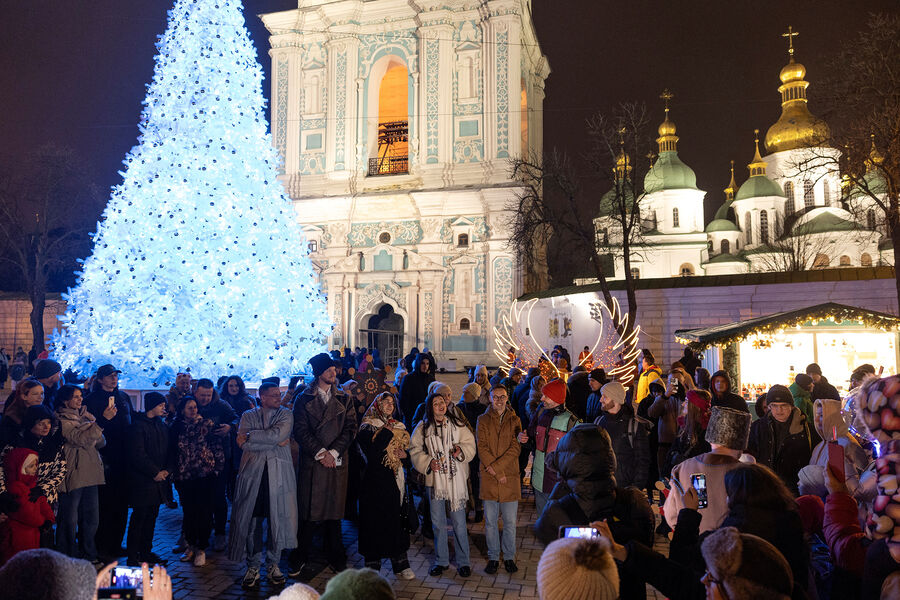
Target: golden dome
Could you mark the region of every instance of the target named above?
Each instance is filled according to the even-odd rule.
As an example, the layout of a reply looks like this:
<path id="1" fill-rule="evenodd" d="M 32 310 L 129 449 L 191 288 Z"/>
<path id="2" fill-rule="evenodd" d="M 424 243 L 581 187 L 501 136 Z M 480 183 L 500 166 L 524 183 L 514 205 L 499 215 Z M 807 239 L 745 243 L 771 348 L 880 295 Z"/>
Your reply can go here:
<path id="1" fill-rule="evenodd" d="M 869 171 L 873 168 L 882 165 L 884 161 L 884 156 L 875 145 L 874 134 L 870 134 L 871 142 L 871 147 L 867 162 L 866 163 L 867 167 L 867 171 Z"/>
<path id="2" fill-rule="evenodd" d="M 783 67 L 779 75 L 780 80 L 785 84 L 795 81 L 801 80 L 805 77 L 806 71 L 805 67 L 802 64 L 794 62 L 792 58 L 789 63 Z"/>
<path id="3" fill-rule="evenodd" d="M 658 129 L 658 133 L 660 137 L 667 136 L 672 136 L 676 134 L 676 126 L 674 122 L 669 119 L 668 113 L 668 109 L 666 109 L 666 114 L 665 119 L 660 125 Z"/>

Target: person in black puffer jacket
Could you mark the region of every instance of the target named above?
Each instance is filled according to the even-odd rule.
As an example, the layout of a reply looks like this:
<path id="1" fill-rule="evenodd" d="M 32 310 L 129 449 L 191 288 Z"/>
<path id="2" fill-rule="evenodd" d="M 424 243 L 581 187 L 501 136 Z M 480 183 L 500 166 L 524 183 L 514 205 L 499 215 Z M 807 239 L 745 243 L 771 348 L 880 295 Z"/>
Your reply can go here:
<path id="1" fill-rule="evenodd" d="M 809 464 L 812 448 L 809 426 L 805 416 L 793 403 L 793 398 L 787 387 L 776 384 L 769 389 L 766 395 L 766 400 L 769 408 L 767 414 L 752 424 L 748 444 L 747 452 L 755 457 L 757 462 L 774 470 L 795 496 L 799 494 L 798 485 L 799 470 Z"/>
<path id="2" fill-rule="evenodd" d="M 646 499 L 638 489 L 617 487 L 615 476 L 616 460 L 608 433 L 597 425 L 583 423 L 575 426 L 561 439 L 555 451 L 550 453 L 546 462 L 559 473 L 559 480 L 551 493 L 549 502 L 535 525 L 536 536 L 545 545 L 557 538 L 560 526 L 585 526 L 594 521 L 607 519 L 616 542 L 623 544 L 633 540 L 652 547 L 653 539 L 654 517 Z M 622 599 L 645 598 L 645 585 L 634 578 L 622 578 L 620 591 Z"/>

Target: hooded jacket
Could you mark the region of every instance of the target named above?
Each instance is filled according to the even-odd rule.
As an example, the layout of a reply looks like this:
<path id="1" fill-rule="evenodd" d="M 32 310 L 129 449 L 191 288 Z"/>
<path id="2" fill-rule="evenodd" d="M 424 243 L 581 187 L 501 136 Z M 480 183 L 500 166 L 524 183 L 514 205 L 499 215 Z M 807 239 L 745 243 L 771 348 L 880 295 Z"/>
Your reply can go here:
<path id="1" fill-rule="evenodd" d="M 105 477 L 103 464 L 98 450 L 106 445 L 105 438 L 93 415 L 83 405 L 77 410 L 63 406 L 58 409 L 57 414 L 60 421 L 62 435 L 65 441 L 63 448 L 67 464 L 66 475 L 60 487 L 60 492 L 71 492 L 79 488 L 105 484 Z"/>
<path id="2" fill-rule="evenodd" d="M 844 449 L 845 482 L 851 494 L 855 495 L 859 487 L 860 476 L 870 463 L 865 451 L 854 438 L 849 435 L 849 429 L 841 414 L 841 402 L 830 399 L 820 399 L 815 401 L 814 416 L 813 423 L 815 430 L 822 441 L 818 442 L 812 452 L 808 467 L 804 467 L 801 477 L 802 484 L 808 485 L 815 479 L 815 489 L 805 489 L 803 493 L 811 493 L 824 496 L 827 492 L 824 485 L 825 477 L 824 471 L 828 462 L 827 440 L 831 440 L 836 432 L 838 444 Z"/>
<path id="3" fill-rule="evenodd" d="M 776 447 L 775 420 L 771 413 L 754 422 L 751 426 L 747 451 L 760 463 L 774 470 L 794 494 L 798 495 L 798 475 L 800 470 L 810 462 L 811 450 L 809 428 L 805 417 L 800 410 L 792 405 L 788 425 L 788 432 Z"/>
<path id="4" fill-rule="evenodd" d="M 633 539 L 652 546 L 654 518 L 649 505 L 640 490 L 618 488 L 614 474 L 616 469 L 617 459 L 612 450 L 612 442 L 608 433 L 595 425 L 583 423 L 572 428 L 548 457 L 548 466 L 559 473 L 559 481 L 554 488 L 549 501 L 535 526 L 535 534 L 542 543 L 547 544 L 558 537 L 558 527 L 566 525 L 586 525 L 592 521 L 607 519 L 616 541 L 622 543 Z"/>
<path id="5" fill-rule="evenodd" d="M 649 394 L 649 386 L 652 382 L 662 380 L 660 367 L 653 365 L 640 373 L 635 396 L 634 397 L 636 405 L 641 403 Z"/>
<path id="6" fill-rule="evenodd" d="M 478 365 L 473 372 L 473 378 L 472 382 L 477 382 L 478 374 L 483 374 L 485 378 L 485 384 L 480 384 L 482 389 L 481 393 L 478 397 L 478 402 L 484 406 L 488 406 L 490 403 L 490 398 L 489 393 L 491 386 L 489 374 L 487 367 L 484 365 Z M 472 424 L 474 428 L 475 424 L 473 420 Z"/>
<path id="7" fill-rule="evenodd" d="M 428 386 L 436 378 L 429 372 L 421 372 L 422 361 L 426 359 L 431 360 L 429 356 L 419 353 L 414 359 L 412 371 L 403 378 L 399 391 L 399 407 L 408 430 L 412 430 L 412 420 L 418 405 L 426 400 L 428 393 Z"/>
<path id="8" fill-rule="evenodd" d="M 55 521 L 53 512 L 45 496 L 40 495 L 33 499 L 32 489 L 37 486 L 37 475 L 25 474 L 23 467 L 29 456 L 34 456 L 37 460 L 37 452 L 26 448 L 15 448 L 8 453 L 3 464 L 9 491 L 15 498 L 19 508 L 8 515 L 8 520 L 0 524 L 9 534 L 0 536 L 5 541 L 0 551 L 0 563 L 4 563 L 18 552 L 40 547 L 40 527 Z"/>
<path id="9" fill-rule="evenodd" d="M 712 397 L 711 406 L 722 406 L 750 413 L 745 399 L 732 392 L 732 385 L 729 376 L 725 370 L 718 370 L 711 376 L 709 390 Z M 717 378 L 724 378 L 727 384 L 727 390 L 721 394 L 717 394 L 715 384 Z"/>

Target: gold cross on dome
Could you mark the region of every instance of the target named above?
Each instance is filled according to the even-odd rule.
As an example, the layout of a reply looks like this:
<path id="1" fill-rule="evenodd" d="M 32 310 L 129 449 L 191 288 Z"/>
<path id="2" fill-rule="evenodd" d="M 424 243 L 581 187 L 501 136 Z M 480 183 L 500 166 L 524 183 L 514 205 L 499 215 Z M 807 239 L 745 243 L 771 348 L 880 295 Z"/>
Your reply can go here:
<path id="1" fill-rule="evenodd" d="M 674 94 L 666 88 L 659 97 L 664 100 L 665 104 L 665 108 L 668 112 L 669 107 L 668 105 L 670 100 L 674 98 Z"/>
<path id="2" fill-rule="evenodd" d="M 782 34 L 782 37 L 788 38 L 789 42 L 789 55 L 792 59 L 794 52 L 793 43 L 793 38 L 799 35 L 799 32 L 793 31 L 792 26 L 789 26 L 787 32 Z"/>

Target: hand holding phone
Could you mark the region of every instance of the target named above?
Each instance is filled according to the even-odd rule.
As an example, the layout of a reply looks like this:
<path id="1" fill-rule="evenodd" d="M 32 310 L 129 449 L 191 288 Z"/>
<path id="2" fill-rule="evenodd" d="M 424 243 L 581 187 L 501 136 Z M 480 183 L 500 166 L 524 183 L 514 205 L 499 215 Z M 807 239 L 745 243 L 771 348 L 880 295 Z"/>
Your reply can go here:
<path id="1" fill-rule="evenodd" d="M 560 526 L 559 529 L 559 538 L 571 538 L 594 539 L 598 538 L 600 536 L 599 532 L 596 528 L 592 527 Z"/>
<path id="2" fill-rule="evenodd" d="M 702 509 L 708 507 L 708 503 L 707 484 L 706 475 L 702 473 L 695 473 L 691 475 L 691 485 L 696 490 L 698 498 L 698 508 Z"/>
<path id="3" fill-rule="evenodd" d="M 845 481 L 846 478 L 845 473 L 844 450 L 836 441 L 830 441 L 827 445 L 828 460 L 827 461 L 828 466 L 832 471 L 841 481 Z"/>

